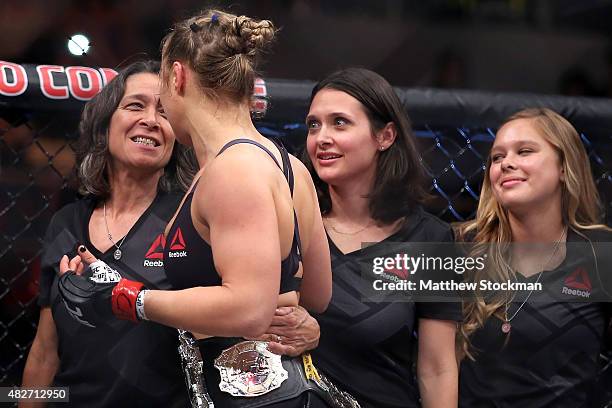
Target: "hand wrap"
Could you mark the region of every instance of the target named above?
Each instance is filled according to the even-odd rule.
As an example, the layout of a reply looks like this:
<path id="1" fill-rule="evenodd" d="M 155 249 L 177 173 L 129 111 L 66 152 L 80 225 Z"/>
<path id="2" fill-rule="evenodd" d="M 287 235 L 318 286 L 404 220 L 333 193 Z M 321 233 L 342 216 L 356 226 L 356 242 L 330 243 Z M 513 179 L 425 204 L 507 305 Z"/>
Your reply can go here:
<path id="1" fill-rule="evenodd" d="M 121 278 L 119 273 L 102 261 L 98 260 L 89 266 L 91 278 L 78 275 L 73 271 L 68 271 L 61 276 L 58 283 L 58 288 L 63 301 L 70 315 L 82 324 L 91 327 L 96 327 L 101 323 L 107 321 L 112 318 L 113 314 L 120 319 L 138 322 L 139 318 L 136 308 L 137 299 L 140 292 L 145 286 L 141 283 Z M 144 315 L 144 305 L 139 305 L 140 315 Z"/>

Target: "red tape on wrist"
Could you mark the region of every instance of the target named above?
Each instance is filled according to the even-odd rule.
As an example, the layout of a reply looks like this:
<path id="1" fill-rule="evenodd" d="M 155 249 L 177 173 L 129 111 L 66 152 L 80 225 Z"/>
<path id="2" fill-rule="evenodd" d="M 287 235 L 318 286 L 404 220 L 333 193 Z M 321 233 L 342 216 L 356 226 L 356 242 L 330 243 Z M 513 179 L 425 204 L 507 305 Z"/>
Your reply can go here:
<path id="1" fill-rule="evenodd" d="M 121 279 L 113 289 L 112 292 L 112 313 L 120 319 L 133 321 L 134 322 L 138 322 L 136 311 L 136 301 L 138 294 L 144 287 L 143 283 L 125 279 Z"/>

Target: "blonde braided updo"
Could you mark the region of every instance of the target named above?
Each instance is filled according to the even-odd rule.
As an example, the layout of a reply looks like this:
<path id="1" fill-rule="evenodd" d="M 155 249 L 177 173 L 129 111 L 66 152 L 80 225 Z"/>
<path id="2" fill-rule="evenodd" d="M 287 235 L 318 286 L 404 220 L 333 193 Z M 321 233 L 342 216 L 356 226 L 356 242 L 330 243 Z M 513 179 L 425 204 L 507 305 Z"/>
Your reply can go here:
<path id="1" fill-rule="evenodd" d="M 218 10 L 208 10 L 175 24 L 171 32 L 166 35 L 162 42 L 162 76 L 164 80 L 168 79 L 166 74 L 173 61 L 181 61 L 193 69 L 198 75 L 199 84 L 205 92 L 226 96 L 236 101 L 242 101 L 249 98 L 253 91 L 254 79 L 258 76 L 257 69 L 260 57 L 272 42 L 277 31 L 272 22 L 268 20 L 256 20 L 246 16 L 238 16 Z"/>

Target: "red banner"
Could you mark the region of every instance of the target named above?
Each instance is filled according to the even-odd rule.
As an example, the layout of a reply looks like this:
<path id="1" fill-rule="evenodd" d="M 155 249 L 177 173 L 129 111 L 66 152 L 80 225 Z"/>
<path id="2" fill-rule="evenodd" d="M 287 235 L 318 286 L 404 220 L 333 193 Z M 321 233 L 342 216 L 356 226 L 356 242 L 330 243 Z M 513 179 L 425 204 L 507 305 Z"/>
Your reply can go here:
<path id="1" fill-rule="evenodd" d="M 96 68 L 80 66 L 39 65 L 21 64 L 0 60 L 0 107 L 22 109 L 53 111 L 58 110 L 80 110 L 84 102 L 92 98 L 110 81 L 117 75 L 117 71 L 109 68 Z M 266 114 L 268 104 L 266 84 L 263 79 L 259 78 L 255 81 L 254 92 L 251 105 L 251 110 L 255 118 L 261 118 Z"/>

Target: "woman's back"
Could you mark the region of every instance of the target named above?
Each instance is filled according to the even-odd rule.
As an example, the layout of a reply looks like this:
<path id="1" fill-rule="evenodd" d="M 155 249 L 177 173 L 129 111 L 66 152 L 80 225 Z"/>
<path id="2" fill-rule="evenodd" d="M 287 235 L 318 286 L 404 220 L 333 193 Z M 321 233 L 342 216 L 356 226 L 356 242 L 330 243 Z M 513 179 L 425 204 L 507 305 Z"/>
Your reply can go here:
<path id="1" fill-rule="evenodd" d="M 217 236 L 209 225 L 219 225 L 218 219 L 222 217 L 221 226 L 234 222 L 232 201 L 234 196 L 253 204 L 249 209 L 251 219 L 249 223 L 260 222 L 269 231 L 273 223 L 279 234 L 263 234 L 250 242 L 257 242 L 258 251 L 278 249 L 275 255 L 266 256 L 260 252 L 258 258 L 270 270 L 277 269 L 280 276 L 278 299 L 274 307 L 285 306 L 296 306 L 300 302 L 299 291 L 302 295 L 302 304 L 315 311 L 324 310 L 331 296 L 331 272 L 328 249 L 315 191 L 308 171 L 295 157 L 290 157 L 273 143 L 267 140 L 240 139 L 232 141 L 207 165 L 192 191 L 183 204 L 167 235 L 166 264 L 170 277 L 177 288 L 229 284 L 217 260 L 229 256 L 238 259 L 253 248 L 243 246 L 241 250 L 235 250 L 254 232 L 248 228 L 234 232 L 235 238 L 228 237 L 227 229 L 217 228 Z M 191 240 L 190 246 L 199 250 L 181 256 L 173 250 L 174 237 L 180 229 L 183 239 Z M 253 274 L 257 273 L 258 265 L 252 265 Z M 276 287 L 277 283 L 270 280 L 270 287 Z M 234 203 L 244 209 L 244 202 Z M 194 268 L 201 270 L 197 275 L 193 273 Z M 265 196 L 269 197 L 269 203 L 265 203 Z M 294 190 L 292 196 L 290 184 Z M 230 229 L 236 231 L 235 226 Z"/>

